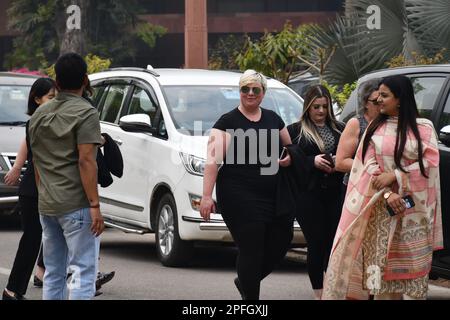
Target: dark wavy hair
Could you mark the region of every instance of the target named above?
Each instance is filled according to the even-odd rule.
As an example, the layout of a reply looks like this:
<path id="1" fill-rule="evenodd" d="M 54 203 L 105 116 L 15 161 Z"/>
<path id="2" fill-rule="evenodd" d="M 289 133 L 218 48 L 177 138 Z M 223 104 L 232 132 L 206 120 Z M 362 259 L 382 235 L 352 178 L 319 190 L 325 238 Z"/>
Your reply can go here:
<path id="1" fill-rule="evenodd" d="M 41 98 L 49 93 L 49 92 L 52 88 L 56 88 L 56 84 L 54 80 L 50 78 L 38 78 L 33 84 L 30 90 L 28 101 L 28 106 L 27 115 L 33 115 L 39 105 L 35 100 L 37 98 Z"/>
<path id="2" fill-rule="evenodd" d="M 423 148 L 416 120 L 419 116 L 414 94 L 414 90 L 411 81 L 408 77 L 401 75 L 396 75 L 383 78 L 380 83 L 386 86 L 400 102 L 399 115 L 394 157 L 395 164 L 401 171 L 406 173 L 406 171 L 401 165 L 400 161 L 402 157 L 407 139 L 407 133 L 410 128 L 418 142 L 418 153 L 420 170 L 422 175 L 427 178 L 423 162 Z M 369 145 L 371 138 L 378 127 L 387 121 L 389 115 L 381 114 L 373 120 L 367 129 L 367 132 L 363 142 L 363 148 L 362 153 L 363 161 Z"/>

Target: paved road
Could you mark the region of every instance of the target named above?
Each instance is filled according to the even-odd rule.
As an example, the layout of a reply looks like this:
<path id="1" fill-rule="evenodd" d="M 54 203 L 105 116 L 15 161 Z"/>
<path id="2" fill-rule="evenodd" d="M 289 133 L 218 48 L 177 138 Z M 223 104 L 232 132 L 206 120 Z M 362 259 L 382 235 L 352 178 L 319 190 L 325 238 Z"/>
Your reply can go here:
<path id="1" fill-rule="evenodd" d="M 234 267 L 236 252 L 234 248 L 224 247 L 218 248 L 207 247 L 197 248 L 191 267 L 185 268 L 171 268 L 163 267 L 157 259 L 153 235 L 142 236 L 126 234 L 112 229 L 107 229 L 102 237 L 102 241 L 100 267 L 102 271 L 116 270 L 116 277 L 102 288 L 103 294 L 95 298 L 99 300 L 119 299 L 124 300 L 130 299 L 137 300 L 145 299 L 156 300 L 240 300 L 239 295 L 234 286 L 233 281 L 235 274 Z M 261 292 L 261 298 L 267 300 L 308 300 L 313 298 L 303 258 L 297 254 L 290 253 L 279 268 L 262 283 Z M 7 280 L 7 276 L 11 267 L 21 232 L 17 227 L 5 226 L 4 221 L 0 220 L 0 289 L 5 287 Z M 429 299 L 450 299 L 450 289 L 430 285 Z M 31 283 L 26 296 L 31 299 L 41 299 L 41 289 L 34 288 Z"/>

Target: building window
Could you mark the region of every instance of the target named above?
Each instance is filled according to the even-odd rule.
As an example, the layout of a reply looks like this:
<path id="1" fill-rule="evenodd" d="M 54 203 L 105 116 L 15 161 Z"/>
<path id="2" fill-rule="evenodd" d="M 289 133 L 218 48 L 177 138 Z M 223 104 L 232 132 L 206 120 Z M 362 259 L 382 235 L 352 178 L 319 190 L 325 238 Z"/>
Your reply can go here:
<path id="1" fill-rule="evenodd" d="M 209 13 L 217 14 L 230 13 L 275 12 L 297 12 L 320 11 L 342 11 L 344 0 L 327 0 L 305 1 L 279 0 L 244 0 L 246 1 L 238 0 L 208 0 L 207 4 Z"/>
<path id="2" fill-rule="evenodd" d="M 172 0 L 168 1 L 166 0 L 138 0 L 139 4 L 143 10 L 142 14 L 185 14 L 185 0 Z"/>

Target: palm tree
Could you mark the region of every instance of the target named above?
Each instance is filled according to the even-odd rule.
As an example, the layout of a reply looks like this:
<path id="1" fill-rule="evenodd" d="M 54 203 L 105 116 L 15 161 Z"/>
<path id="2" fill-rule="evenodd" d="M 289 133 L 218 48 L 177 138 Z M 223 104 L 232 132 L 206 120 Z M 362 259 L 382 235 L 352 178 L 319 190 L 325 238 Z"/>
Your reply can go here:
<path id="1" fill-rule="evenodd" d="M 353 11 L 358 17 L 359 31 L 358 35 L 363 44 L 364 54 L 370 56 L 378 62 L 384 62 L 388 59 L 401 54 L 411 60 L 413 51 L 420 54 L 425 53 L 425 49 L 420 43 L 417 31 L 412 28 L 412 22 L 408 15 L 406 8 L 406 4 L 407 0 L 393 0 L 389 1 L 377 0 L 352 0 L 352 6 L 347 5 L 346 11 Z M 365 12 L 370 5 L 375 5 L 379 7 L 381 11 L 381 29 L 368 30 L 367 23 L 368 14 Z"/>
<path id="2" fill-rule="evenodd" d="M 359 40 L 359 28 L 357 23 L 357 17 L 352 14 L 346 17 L 342 16 L 337 16 L 335 21 L 330 23 L 326 28 L 317 28 L 312 39 L 313 47 L 312 54 L 320 50 L 320 48 L 329 48 L 335 45 L 335 50 L 323 74 L 325 80 L 331 84 L 336 85 L 340 85 L 353 82 L 362 74 L 370 71 L 373 66 L 378 67 L 383 65 L 372 60 L 372 66 L 370 58 L 364 54 L 364 49 L 363 45 Z"/>
<path id="3" fill-rule="evenodd" d="M 406 7 L 408 13 L 408 17 L 412 20 L 412 28 L 422 35 L 420 40 L 426 48 L 434 52 L 443 48 L 449 49 L 445 53 L 447 60 L 450 60 L 450 1 L 446 0 L 433 0 L 432 2 L 425 0 L 407 0 Z"/>
<path id="4" fill-rule="evenodd" d="M 386 62 L 399 55 L 403 55 L 407 60 L 412 60 L 414 54 L 433 55 L 443 48 L 447 48 L 446 59 L 450 59 L 450 1 L 446 0 L 357 0 L 346 0 L 345 5 L 345 14 L 328 27 L 326 35 L 317 35 L 317 44 L 321 46 L 329 46 L 330 42 L 336 44 L 338 48 L 325 74 L 328 82 L 340 84 L 350 83 L 366 72 L 385 67 Z M 367 8 L 372 5 L 377 5 L 381 12 L 381 29 L 369 30 L 367 26 L 368 15 Z"/>

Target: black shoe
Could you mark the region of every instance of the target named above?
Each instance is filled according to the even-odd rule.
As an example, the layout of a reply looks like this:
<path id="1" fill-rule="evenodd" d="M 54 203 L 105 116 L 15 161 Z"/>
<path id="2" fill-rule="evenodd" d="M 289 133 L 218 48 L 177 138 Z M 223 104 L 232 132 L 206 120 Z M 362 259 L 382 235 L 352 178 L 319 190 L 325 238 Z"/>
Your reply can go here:
<path id="1" fill-rule="evenodd" d="M 234 280 L 234 283 L 239 292 L 241 296 L 242 300 L 245 300 L 245 296 L 240 284 L 239 278 L 237 276 Z"/>
<path id="2" fill-rule="evenodd" d="M 111 280 L 114 276 L 115 275 L 115 271 L 111 271 L 113 272 L 106 273 L 98 272 L 97 276 L 96 285 L 96 290 L 98 291 L 103 285 Z"/>
<path id="3" fill-rule="evenodd" d="M 22 295 L 15 294 L 11 295 L 5 290 L 4 289 L 2 296 L 2 300 L 28 300 Z"/>
<path id="4" fill-rule="evenodd" d="M 44 287 L 43 286 L 43 281 L 41 280 L 35 275 L 33 279 L 33 283 L 35 287 L 40 288 Z"/>

